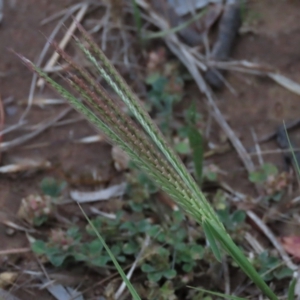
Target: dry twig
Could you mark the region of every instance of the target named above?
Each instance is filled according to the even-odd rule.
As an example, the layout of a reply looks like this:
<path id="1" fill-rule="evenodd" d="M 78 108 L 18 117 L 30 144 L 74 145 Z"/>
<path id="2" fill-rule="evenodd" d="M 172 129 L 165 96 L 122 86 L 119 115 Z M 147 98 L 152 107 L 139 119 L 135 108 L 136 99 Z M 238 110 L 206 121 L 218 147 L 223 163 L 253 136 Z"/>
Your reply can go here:
<path id="1" fill-rule="evenodd" d="M 50 42 L 53 41 L 56 35 L 59 31 L 60 29 L 63 25 L 66 20 L 72 15 L 74 11 L 72 9 L 68 9 L 66 13 L 55 27 L 44 46 L 44 47 L 36 63 L 36 65 L 40 67 L 45 56 L 50 46 Z M 36 74 L 33 74 L 32 80 L 31 82 L 29 94 L 28 99 L 28 103 L 26 108 L 20 118 L 19 123 L 23 123 L 26 117 L 29 112 L 32 105 L 33 100 L 36 86 L 37 78 L 38 78 Z"/>
<path id="2" fill-rule="evenodd" d="M 205 82 L 198 69 L 199 61 L 193 56 L 193 52 L 191 48 L 181 43 L 175 34 L 169 34 L 165 37 L 165 41 L 169 48 L 187 68 L 193 77 L 201 92 L 205 94 L 207 101 L 209 107 L 214 118 L 224 131 L 235 148 L 239 156 L 243 162 L 248 172 L 254 171 L 254 166 L 252 161 L 249 155 L 239 139 L 237 137 L 225 119 L 215 102 L 215 97 Z M 137 0 L 137 3 L 148 12 L 152 23 L 159 27 L 162 30 L 168 30 L 168 23 L 155 12 L 151 8 L 144 0 Z"/>
<path id="3" fill-rule="evenodd" d="M 67 31 L 63 38 L 59 44 L 60 49 L 65 49 L 66 46 L 74 33 L 76 29 L 76 23 L 80 23 L 83 18 L 89 6 L 88 4 L 82 4 L 81 8 L 78 12 L 71 25 Z M 59 54 L 55 51 L 52 56 L 49 60 L 44 68 L 46 71 L 54 66 L 57 61 L 59 57 Z M 43 79 L 39 79 L 36 86 L 40 87 L 44 85 L 44 81 Z"/>
<path id="4" fill-rule="evenodd" d="M 73 108 L 68 107 L 68 108 L 64 110 L 59 114 L 49 121 L 42 124 L 40 124 L 39 128 L 35 131 L 28 134 L 22 136 L 11 141 L 5 142 L 0 144 L 0 152 L 3 152 L 20 145 L 39 135 L 41 133 L 50 127 L 69 113 L 72 109 Z"/>

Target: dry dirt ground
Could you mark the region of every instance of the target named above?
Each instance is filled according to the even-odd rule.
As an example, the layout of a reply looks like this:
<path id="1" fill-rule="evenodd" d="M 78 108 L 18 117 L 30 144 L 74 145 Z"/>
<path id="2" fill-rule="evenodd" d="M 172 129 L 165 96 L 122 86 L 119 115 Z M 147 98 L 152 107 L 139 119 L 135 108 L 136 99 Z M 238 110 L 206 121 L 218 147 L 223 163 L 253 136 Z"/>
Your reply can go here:
<path id="1" fill-rule="evenodd" d="M 113 171 L 109 145 L 102 143 L 87 145 L 73 144 L 70 140 L 92 135 L 95 130 L 84 121 L 78 121 L 76 124 L 50 128 L 29 142 L 1 153 L 1 164 L 5 165 L 21 158 L 30 158 L 48 160 L 53 164 L 51 169 L 32 174 L 24 174 L 12 176 L 0 175 L 0 217 L 13 220 L 23 197 L 37 191 L 39 182 L 43 177 L 51 175 L 63 179 L 70 180 L 70 175 L 79 177 L 94 170 L 110 178 Z M 0 27 L 0 93 L 5 113 L 5 127 L 16 124 L 25 108 L 30 86 L 32 75 L 16 56 L 9 51 L 10 48 L 34 61 L 38 58 L 45 41 L 44 35 L 48 36 L 53 29 L 55 22 L 41 27 L 40 22 L 46 17 L 76 2 L 68 0 L 52 1 L 40 0 L 5 1 L 4 18 Z M 218 106 L 246 147 L 250 147 L 253 143 L 250 128 L 253 128 L 259 137 L 271 132 L 284 120 L 288 121 L 299 117 L 300 107 L 300 98 L 268 79 L 231 72 L 227 75 L 227 79 L 236 92 L 235 96 L 227 88 L 218 93 Z M 250 61 L 266 63 L 277 68 L 284 74 L 295 81 L 300 82 L 300 1 L 286 1 L 264 0 L 266 1 L 251 1 L 251 10 L 258 16 L 253 25 L 255 32 L 240 35 L 232 56 L 235 59 L 246 59 Z M 252 189 L 247 180 L 240 180 L 245 173 L 236 154 L 232 152 L 213 159 L 223 169 L 232 171 L 227 179 L 232 186 L 241 192 L 252 193 Z M 6 234 L 6 227 L 0 223 L 0 250 L 28 247 L 27 241 L 23 233 L 18 231 L 11 237 Z M 36 124 L 54 116 L 64 109 L 64 104 L 42 108 L 33 106 L 27 118 L 28 124 Z M 28 132 L 25 127 L 17 131 L 4 135 L 3 142 L 9 141 Z M 282 156 L 273 154 L 266 159 L 282 167 Z M 21 295 L 23 300 L 32 298 L 31 294 L 18 291 L 16 295 Z M 201 101 L 201 96 L 195 87 L 191 87 L 191 93 Z M 275 148 L 275 142 L 263 145 L 263 149 Z M 57 98 L 51 91 L 47 90 L 41 94 Z M 40 299 L 51 299 L 46 293 Z M 300 141 L 300 137 L 296 130 L 295 139 Z M 76 117 L 76 113 L 72 112 L 68 115 Z"/>

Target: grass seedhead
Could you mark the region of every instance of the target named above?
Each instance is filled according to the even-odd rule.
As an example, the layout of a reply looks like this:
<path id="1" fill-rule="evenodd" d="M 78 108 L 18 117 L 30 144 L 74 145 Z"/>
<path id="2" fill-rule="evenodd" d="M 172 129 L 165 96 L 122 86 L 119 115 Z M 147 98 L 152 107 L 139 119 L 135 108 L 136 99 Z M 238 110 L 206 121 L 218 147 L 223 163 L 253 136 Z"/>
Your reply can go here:
<path id="1" fill-rule="evenodd" d="M 65 61 L 73 68 L 76 75 L 71 71 L 65 79 L 73 89 L 80 95 L 79 99 L 52 79 L 48 75 L 25 58 L 20 56 L 24 63 L 41 77 L 76 109 L 81 113 L 95 126 L 105 134 L 110 141 L 118 146 L 127 153 L 130 158 L 160 187 L 173 198 L 180 207 L 202 225 L 212 249 L 217 259 L 221 261 L 222 255 L 219 246 L 229 253 L 244 271 L 270 299 L 278 299 L 257 273 L 253 267 L 228 235 L 214 210 L 204 196 L 197 184 L 175 152 L 169 145 L 157 126 L 150 117 L 137 97 L 103 53 L 81 25 L 77 24 L 78 29 L 82 35 L 84 43 L 79 39 L 74 37 L 79 48 L 89 61 L 118 96 L 120 101 L 124 102 L 134 117 L 132 120 L 110 96 L 94 79 L 90 74 L 77 64 L 61 49 L 57 45 L 52 44 L 61 57 Z"/>

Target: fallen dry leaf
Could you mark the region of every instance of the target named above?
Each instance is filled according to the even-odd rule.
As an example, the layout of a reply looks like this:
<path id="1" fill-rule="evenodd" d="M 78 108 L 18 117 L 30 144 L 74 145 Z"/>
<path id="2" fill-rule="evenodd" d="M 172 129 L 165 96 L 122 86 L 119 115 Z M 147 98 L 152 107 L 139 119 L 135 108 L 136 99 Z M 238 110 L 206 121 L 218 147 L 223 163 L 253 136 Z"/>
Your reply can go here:
<path id="1" fill-rule="evenodd" d="M 6 291 L 0 288 L 0 299 L 3 300 L 20 300 L 20 298 L 18 298 L 13 295 L 9 292 Z"/>
<path id="2" fill-rule="evenodd" d="M 148 55 L 147 68 L 148 73 L 152 73 L 157 71 L 165 64 L 166 60 L 166 50 L 164 47 L 160 47 L 155 50 L 151 51 L 150 51 Z"/>
<path id="3" fill-rule="evenodd" d="M 84 299 L 81 293 L 78 291 L 70 287 L 64 287 L 63 285 L 59 284 L 54 284 L 50 282 L 46 279 L 42 279 L 43 284 L 48 291 L 55 299 L 60 300 L 69 300 L 71 299 L 84 300 Z"/>
<path id="4" fill-rule="evenodd" d="M 70 192 L 70 195 L 72 199 L 80 203 L 92 202 L 95 201 L 108 200 L 114 197 L 118 197 L 123 196 L 126 190 L 127 183 L 122 183 L 121 184 L 110 186 L 110 187 L 91 192 L 82 192 L 74 190 Z"/>
<path id="5" fill-rule="evenodd" d="M 280 85 L 284 87 L 294 93 L 298 95 L 300 95 L 300 84 L 280 74 L 274 73 L 268 73 L 268 76 L 271 78 Z"/>
<path id="6" fill-rule="evenodd" d="M 300 259 L 300 236 L 285 236 L 287 237 L 282 237 L 282 244 L 287 253 L 291 254 L 292 255 L 296 258 Z"/>
<path id="7" fill-rule="evenodd" d="M 0 167 L 0 173 L 15 173 L 25 171 L 33 170 L 37 170 L 46 169 L 51 167 L 51 163 L 48 161 L 42 161 L 36 160 L 24 159 L 15 164 L 11 164 L 3 166 Z"/>
<path id="8" fill-rule="evenodd" d="M 18 275 L 16 272 L 2 272 L 4 273 L 0 273 L 0 288 L 4 288 L 8 286 L 13 284 L 16 279 Z"/>
<path id="9" fill-rule="evenodd" d="M 113 146 L 111 153 L 114 163 L 114 165 L 117 171 L 123 171 L 127 169 L 128 168 L 129 158 L 127 154 L 118 147 L 117 146 Z"/>

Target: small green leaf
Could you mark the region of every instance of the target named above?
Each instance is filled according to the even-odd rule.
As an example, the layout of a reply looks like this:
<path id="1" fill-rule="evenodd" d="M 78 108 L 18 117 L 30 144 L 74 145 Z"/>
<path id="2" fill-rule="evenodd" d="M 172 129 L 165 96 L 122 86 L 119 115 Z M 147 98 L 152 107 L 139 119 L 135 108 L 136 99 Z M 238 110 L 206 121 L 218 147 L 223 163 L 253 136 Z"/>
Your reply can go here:
<path id="1" fill-rule="evenodd" d="M 159 73 L 153 73 L 149 75 L 146 79 L 146 84 L 151 85 L 153 85 L 160 80 L 161 76 Z"/>
<path id="2" fill-rule="evenodd" d="M 89 243 L 88 246 L 89 252 L 91 256 L 98 255 L 100 254 L 103 248 L 103 246 L 100 240 L 96 239 L 95 240 Z"/>
<path id="3" fill-rule="evenodd" d="M 296 277 L 295 279 L 294 277 L 290 283 L 288 291 L 288 300 L 295 300 L 295 290 L 297 281 Z"/>
<path id="4" fill-rule="evenodd" d="M 40 240 L 38 240 L 34 241 L 31 245 L 31 247 L 32 251 L 39 255 L 45 254 L 46 252 L 46 246 L 44 241 Z"/>
<path id="5" fill-rule="evenodd" d="M 141 172 L 138 176 L 138 181 L 141 185 L 145 187 L 147 191 L 151 194 L 156 193 L 158 190 L 157 186 L 155 184 L 146 174 Z"/>
<path id="6" fill-rule="evenodd" d="M 157 238 L 156 236 L 157 241 L 161 242 L 165 242 L 166 240 L 166 236 L 164 232 L 160 232 L 157 236 Z"/>
<path id="7" fill-rule="evenodd" d="M 148 230 L 147 232 L 150 237 L 157 237 L 158 235 L 162 230 L 162 228 L 158 225 L 152 225 Z"/>
<path id="8" fill-rule="evenodd" d="M 205 178 L 206 176 L 207 180 L 212 181 L 217 181 L 218 177 L 217 173 L 215 172 L 209 172 L 205 173 Z"/>
<path id="9" fill-rule="evenodd" d="M 82 253 L 74 252 L 76 253 L 72 253 L 73 256 L 76 261 L 81 262 L 88 261 L 89 259 L 87 256 Z"/>
<path id="10" fill-rule="evenodd" d="M 147 276 L 149 280 L 150 281 L 154 282 L 158 282 L 162 277 L 163 276 L 163 272 L 153 272 L 155 273 L 151 273 L 147 274 Z"/>
<path id="11" fill-rule="evenodd" d="M 232 229 L 232 223 L 230 215 L 229 207 L 227 206 L 226 205 L 225 209 L 219 210 L 218 209 L 217 214 L 220 220 L 225 226 L 226 227 Z"/>
<path id="12" fill-rule="evenodd" d="M 249 180 L 253 183 L 263 183 L 267 178 L 265 173 L 260 171 L 254 171 L 252 172 L 251 172 L 249 176 Z"/>
<path id="13" fill-rule="evenodd" d="M 174 246 L 175 250 L 178 251 L 183 251 L 187 249 L 187 247 L 186 243 L 180 242 L 178 244 L 177 242 Z"/>
<path id="14" fill-rule="evenodd" d="M 117 260 L 120 262 L 124 263 L 126 261 L 126 257 L 121 255 L 119 256 L 117 256 Z"/>
<path id="15" fill-rule="evenodd" d="M 101 228 L 103 224 L 103 220 L 99 217 L 96 218 L 91 221 L 91 222 L 95 228 L 99 229 Z M 89 225 L 89 223 L 86 227 L 86 231 L 89 235 L 94 236 L 96 236 L 95 232 L 93 230 L 92 226 Z"/>
<path id="16" fill-rule="evenodd" d="M 114 245 L 109 249 L 111 249 L 111 253 L 112 252 L 114 256 L 118 256 L 121 252 L 121 247 L 118 245 Z"/>
<path id="17" fill-rule="evenodd" d="M 192 261 L 191 263 L 187 263 L 183 264 L 182 269 L 184 272 L 188 273 L 192 271 L 194 266 L 194 264 Z"/>
<path id="18" fill-rule="evenodd" d="M 286 267 L 282 267 L 284 268 L 280 268 L 279 270 L 275 270 L 273 273 L 275 277 L 276 278 L 280 280 L 286 278 L 291 277 L 293 275 L 293 271 L 290 269 Z"/>
<path id="19" fill-rule="evenodd" d="M 148 232 L 148 231 L 151 226 L 151 225 L 148 220 L 142 220 L 138 222 L 136 226 L 137 226 L 138 230 L 140 233 L 144 233 Z"/>
<path id="20" fill-rule="evenodd" d="M 162 257 L 166 257 L 170 256 L 170 251 L 167 249 L 163 247 L 159 247 L 157 250 L 157 254 Z"/>
<path id="21" fill-rule="evenodd" d="M 267 176 L 276 175 L 278 174 L 278 170 L 276 166 L 272 164 L 268 163 L 264 163 L 266 164 L 263 164 L 262 168 L 266 175 Z"/>
<path id="22" fill-rule="evenodd" d="M 137 243 L 132 241 L 128 241 L 130 242 L 124 244 L 123 247 L 123 253 L 127 255 L 130 255 L 136 253 L 139 249 L 139 247 Z"/>
<path id="23" fill-rule="evenodd" d="M 70 227 L 67 231 L 67 234 L 68 236 L 73 238 L 74 240 L 79 241 L 81 240 L 82 236 L 80 232 L 79 227 L 75 226 Z"/>
<path id="24" fill-rule="evenodd" d="M 189 249 L 186 249 L 187 251 L 182 252 L 178 254 L 178 259 L 179 257 L 181 261 L 185 263 L 190 263 L 192 260 L 192 258 L 189 251 L 187 250 Z"/>
<path id="25" fill-rule="evenodd" d="M 190 147 L 188 143 L 184 142 L 180 142 L 175 145 L 175 150 L 180 154 L 189 154 L 190 152 Z"/>
<path id="26" fill-rule="evenodd" d="M 62 190 L 66 187 L 66 182 L 58 182 L 55 178 L 49 177 L 47 177 L 43 179 L 40 185 L 42 190 L 44 194 L 53 197 L 57 197 L 61 194 Z"/>
<path id="27" fill-rule="evenodd" d="M 189 108 L 185 111 L 185 116 L 186 122 L 190 125 L 195 125 L 197 121 L 201 119 L 202 116 L 198 113 L 197 112 L 196 101 L 193 101 Z"/>
<path id="28" fill-rule="evenodd" d="M 130 201 L 130 208 L 135 212 L 142 212 L 144 207 L 142 203 L 136 203 L 132 201 Z"/>
<path id="29" fill-rule="evenodd" d="M 170 279 L 174 278 L 177 274 L 176 270 L 172 269 L 170 269 L 165 271 L 164 271 L 163 275 L 166 279 Z"/>
<path id="30" fill-rule="evenodd" d="M 155 270 L 155 269 L 152 265 L 144 263 L 141 267 L 141 269 L 144 273 L 148 273 L 156 271 Z"/>
<path id="31" fill-rule="evenodd" d="M 50 246 L 47 244 L 45 245 L 46 249 L 45 247 L 45 251 L 48 257 L 49 256 L 53 256 L 58 255 L 62 253 L 62 250 L 57 246 Z"/>
<path id="32" fill-rule="evenodd" d="M 175 237 L 178 243 L 179 240 L 180 241 L 184 240 L 187 236 L 187 232 L 185 228 L 180 228 L 180 229 L 176 231 L 175 236 Z"/>
<path id="33" fill-rule="evenodd" d="M 256 171 L 250 173 L 249 178 L 250 181 L 254 183 L 264 183 L 267 179 L 269 176 L 278 174 L 278 169 L 272 164 L 267 163 L 263 165 L 260 170 Z"/>
<path id="34" fill-rule="evenodd" d="M 120 227 L 121 230 L 128 230 L 131 235 L 134 235 L 138 233 L 138 229 L 133 222 L 129 221 L 128 222 L 124 222 Z"/>
<path id="35" fill-rule="evenodd" d="M 236 224 L 240 224 L 244 222 L 246 218 L 246 213 L 244 211 L 240 210 L 237 210 L 233 212 L 231 216 L 231 221 Z"/>
<path id="36" fill-rule="evenodd" d="M 61 253 L 60 254 L 50 255 L 48 255 L 48 258 L 51 263 L 56 267 L 60 267 L 63 263 L 67 257 L 68 255 L 69 254 Z"/>
<path id="37" fill-rule="evenodd" d="M 46 215 L 40 215 L 42 216 L 34 217 L 33 222 L 34 226 L 38 226 L 37 227 L 42 225 L 43 224 L 48 220 L 48 216 Z"/>
<path id="38" fill-rule="evenodd" d="M 185 217 L 182 211 L 178 210 L 179 211 L 175 211 L 172 213 L 172 217 L 173 216 L 175 221 L 177 222 L 181 222 L 184 221 Z"/>
<path id="39" fill-rule="evenodd" d="M 190 250 L 190 254 L 191 254 L 193 260 L 199 260 L 203 258 L 204 252 L 204 248 L 200 245 L 193 245 Z"/>
<path id="40" fill-rule="evenodd" d="M 265 251 L 259 255 L 260 262 L 263 269 L 264 268 L 271 269 L 277 267 L 280 263 L 278 258 L 277 257 L 269 256 L 269 255 L 268 251 Z"/>
<path id="41" fill-rule="evenodd" d="M 271 196 L 272 200 L 277 201 L 275 202 L 279 202 L 282 198 L 284 194 L 283 190 L 282 192 L 278 192 Z"/>
<path id="42" fill-rule="evenodd" d="M 87 261 L 91 264 L 99 267 L 103 267 L 107 265 L 107 263 L 111 261 L 110 257 L 107 255 L 102 255 L 100 256 L 95 258 L 90 261 Z"/>

